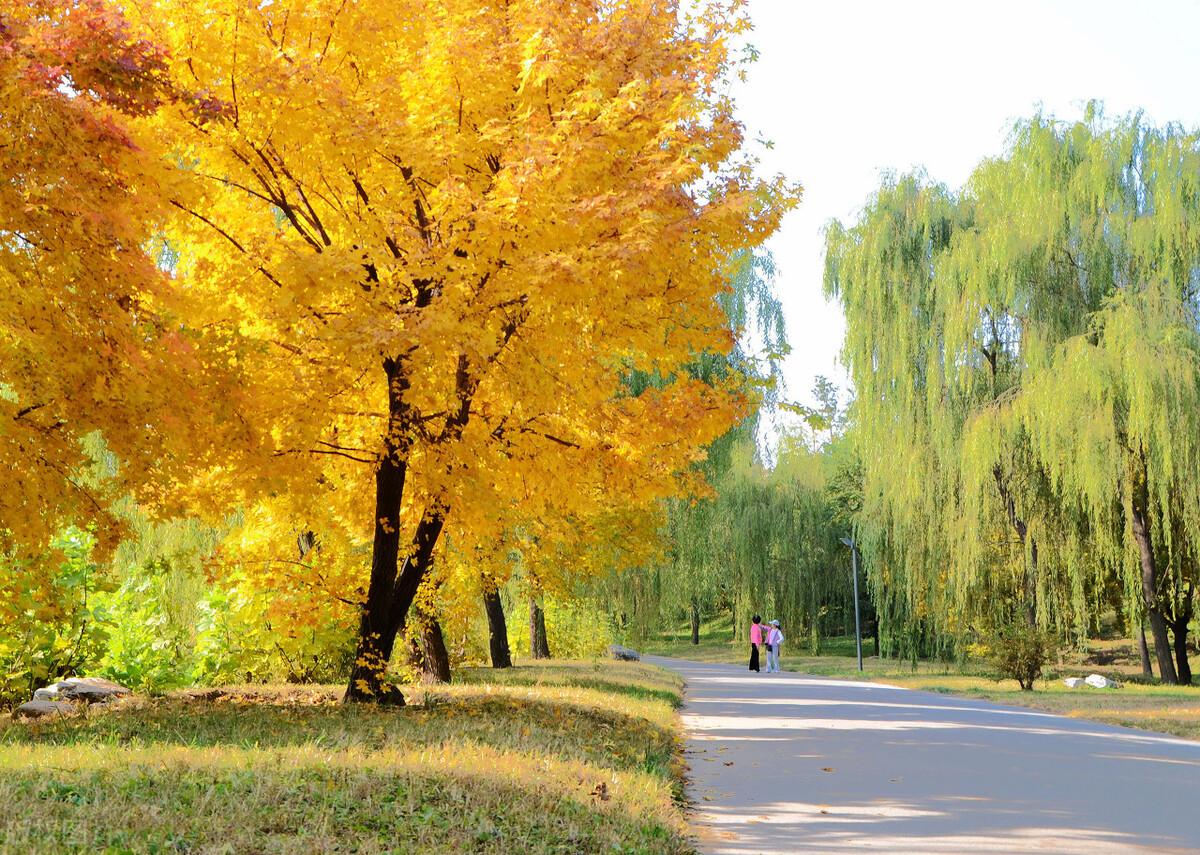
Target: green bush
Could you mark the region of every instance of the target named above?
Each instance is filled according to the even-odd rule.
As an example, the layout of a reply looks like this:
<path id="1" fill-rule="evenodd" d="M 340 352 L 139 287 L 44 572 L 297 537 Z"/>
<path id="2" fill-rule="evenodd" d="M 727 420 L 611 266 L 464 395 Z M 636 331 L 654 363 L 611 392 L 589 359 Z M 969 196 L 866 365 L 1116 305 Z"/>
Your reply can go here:
<path id="1" fill-rule="evenodd" d="M 542 600 L 547 630 L 547 637 L 552 657 L 564 659 L 579 659 L 600 656 L 615 639 L 614 629 L 609 615 L 589 602 L 545 595 Z M 506 612 L 508 635 L 511 650 L 514 656 L 528 657 L 530 650 L 528 600 L 514 598 Z"/>
<path id="2" fill-rule="evenodd" d="M 287 600 L 286 592 L 256 588 L 252 582 L 236 573 L 227 578 L 227 584 L 212 584 L 200 603 L 192 681 L 200 685 L 248 682 L 339 683 L 348 677 L 354 654 L 358 614 L 354 609 L 336 601 L 315 599 L 307 601 L 308 611 L 299 614 L 298 605 Z"/>
<path id="3" fill-rule="evenodd" d="M 94 663 L 104 649 L 110 624 L 103 602 L 104 592 L 112 587 L 104 570 L 91 559 L 96 540 L 90 532 L 68 527 L 50 543 L 51 549 L 61 556 L 61 562 L 42 584 L 22 588 L 20 583 L 31 578 L 20 564 L 9 564 L 0 575 L 7 583 L 0 586 L 0 596 L 5 598 L 0 616 L 0 703 L 11 704 L 27 701 L 36 688 L 63 677 L 76 675 Z"/>
<path id="4" fill-rule="evenodd" d="M 167 558 L 158 558 L 128 570 L 119 588 L 105 598 L 106 615 L 110 623 L 108 643 L 98 667 L 101 674 L 138 690 L 162 690 L 185 685 L 190 681 L 195 637 L 195 601 L 202 589 L 202 580 L 197 573 L 175 566 Z"/>
<path id="5" fill-rule="evenodd" d="M 1023 691 L 1032 691 L 1034 683 L 1042 674 L 1044 668 L 1052 653 L 1052 646 L 1047 636 L 1036 628 L 1020 625 L 1006 628 L 999 633 L 993 646 L 992 661 L 1001 678 L 1010 678 L 1016 680 Z"/>

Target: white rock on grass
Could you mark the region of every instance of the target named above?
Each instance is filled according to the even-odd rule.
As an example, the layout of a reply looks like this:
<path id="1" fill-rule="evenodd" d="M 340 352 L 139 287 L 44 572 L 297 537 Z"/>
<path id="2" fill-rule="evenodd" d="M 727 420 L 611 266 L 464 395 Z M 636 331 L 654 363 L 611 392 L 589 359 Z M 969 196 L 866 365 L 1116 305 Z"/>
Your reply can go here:
<path id="1" fill-rule="evenodd" d="M 104 702 L 131 694 L 130 689 L 112 681 L 101 678 L 88 677 L 65 679 L 55 684 L 59 697 L 69 700 L 81 700 L 90 704 Z"/>
<path id="2" fill-rule="evenodd" d="M 50 716 L 62 716 L 74 714 L 79 711 L 79 705 L 66 701 L 40 700 L 34 699 L 18 707 L 14 713 L 15 718 L 40 718 Z"/>
<path id="3" fill-rule="evenodd" d="M 640 661 L 640 655 L 637 651 L 623 646 L 614 644 L 608 647 L 608 652 L 611 657 L 618 660 L 629 661 Z"/>
<path id="4" fill-rule="evenodd" d="M 1096 674 L 1092 674 L 1087 677 L 1085 681 L 1088 685 L 1097 688 L 1118 688 L 1120 684 L 1102 675 Z"/>
<path id="5" fill-rule="evenodd" d="M 76 678 L 72 677 L 35 690 L 33 700 L 38 701 L 84 701 L 88 703 L 100 703 L 131 694 L 131 690 L 112 681 L 101 678 L 89 677 Z"/>
<path id="6" fill-rule="evenodd" d="M 1071 689 L 1077 689 L 1086 684 L 1084 678 L 1074 677 L 1064 679 L 1064 684 Z"/>

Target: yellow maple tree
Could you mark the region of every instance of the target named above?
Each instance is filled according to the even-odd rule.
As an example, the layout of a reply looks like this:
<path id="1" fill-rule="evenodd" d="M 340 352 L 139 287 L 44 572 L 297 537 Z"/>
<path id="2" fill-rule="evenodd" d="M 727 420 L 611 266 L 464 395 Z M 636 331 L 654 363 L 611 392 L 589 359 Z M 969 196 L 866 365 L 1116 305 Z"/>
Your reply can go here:
<path id="1" fill-rule="evenodd" d="M 729 44 L 749 27 L 740 3 L 706 3 L 689 12 L 669 0 L 511 2 L 322 0 L 162 0 L 136 7 L 140 22 L 170 49 L 173 84 L 220 103 L 220 120 L 200 122 L 191 108 L 167 108 L 146 121 L 153 134 L 171 142 L 169 241 L 182 253 L 177 274 L 203 305 L 192 324 L 239 338 L 245 384 L 241 416 L 258 435 L 226 453 L 202 484 L 209 495 L 249 504 L 286 494 L 290 526 L 373 533 L 357 656 L 346 698 L 403 702 L 383 677 L 392 649 L 449 522 L 480 537 L 508 526 L 517 507 L 527 518 L 584 517 L 607 504 L 643 503 L 675 491 L 702 448 L 741 412 L 737 389 L 690 380 L 683 367 L 700 351 L 729 349 L 730 335 L 716 306 L 731 253 L 764 241 L 798 193 L 781 179 L 757 180 L 724 82 L 737 68 Z M 637 397 L 624 392 L 623 377 L 635 369 L 667 379 Z"/>
<path id="2" fill-rule="evenodd" d="M 0 307 L 0 468 L 6 475 L 0 497 L 0 623 L 10 629 L 26 622 L 50 621 L 65 608 L 55 582 L 65 559 L 51 546 L 68 525 L 93 528 L 98 558 L 116 545 L 124 528 L 113 502 L 129 492 L 158 495 L 157 485 L 212 465 L 192 442 L 209 415 L 237 405 L 229 388 L 220 393 L 219 346 L 201 348 L 201 336 L 181 325 L 178 296 L 158 256 L 162 245 L 153 238 L 163 211 L 153 176 L 160 170 L 153 140 L 141 136 L 140 121 L 169 101 L 204 119 L 205 103 L 171 87 L 164 48 L 137 34 L 119 9 L 99 0 L 19 0 L 0 7 Z M 235 431 L 237 421 L 218 414 L 217 422 Z M 209 439 L 220 445 L 219 432 L 210 421 Z M 67 539 L 90 544 L 94 538 L 77 534 Z"/>

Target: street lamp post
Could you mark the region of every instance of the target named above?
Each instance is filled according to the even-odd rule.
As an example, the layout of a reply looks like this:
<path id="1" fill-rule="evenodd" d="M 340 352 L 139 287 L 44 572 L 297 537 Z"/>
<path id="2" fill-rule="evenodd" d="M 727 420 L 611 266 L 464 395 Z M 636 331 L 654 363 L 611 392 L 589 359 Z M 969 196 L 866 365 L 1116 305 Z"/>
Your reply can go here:
<path id="1" fill-rule="evenodd" d="M 840 541 L 851 549 L 855 626 L 857 661 L 859 671 L 863 672 L 862 647 L 857 566 L 856 556 L 857 552 L 853 537 L 843 537 Z"/>

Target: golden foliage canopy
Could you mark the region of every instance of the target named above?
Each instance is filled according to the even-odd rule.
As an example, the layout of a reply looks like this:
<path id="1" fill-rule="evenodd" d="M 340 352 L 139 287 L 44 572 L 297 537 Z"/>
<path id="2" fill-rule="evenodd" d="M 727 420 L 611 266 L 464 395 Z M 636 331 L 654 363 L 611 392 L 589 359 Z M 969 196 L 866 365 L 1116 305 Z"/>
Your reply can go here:
<path id="1" fill-rule="evenodd" d="M 723 431 L 742 408 L 736 388 L 691 380 L 683 369 L 697 352 L 727 350 L 733 343 L 717 305 L 733 252 L 761 243 L 798 195 L 795 187 L 755 180 L 723 82 L 736 66 L 728 42 L 749 26 L 738 3 L 711 3 L 691 14 L 664 0 L 610 2 L 271 2 L 164 0 L 137 7 L 139 23 L 170 51 L 171 87 L 195 93 L 207 109 L 173 103 L 144 122 L 144 130 L 167 144 L 160 179 L 173 214 L 164 230 L 181 257 L 175 274 L 197 304 L 190 325 L 239 342 L 235 368 L 244 378 L 240 414 L 255 436 L 222 450 L 222 464 L 194 483 L 199 496 L 249 504 L 267 499 L 286 509 L 280 526 L 361 532 L 374 507 L 375 545 L 364 635 L 389 635 L 403 616 L 448 521 L 477 540 L 501 534 L 514 519 L 585 518 L 618 503 L 643 503 L 675 491 L 704 444 Z M 635 369 L 670 379 L 660 387 L 630 395 L 622 380 Z M 387 626 L 368 628 L 385 611 Z"/>
<path id="2" fill-rule="evenodd" d="M 37 554 L 66 522 L 101 523 L 102 545 L 111 546 L 117 529 L 110 505 L 119 487 L 147 487 L 154 473 L 177 479 L 204 455 L 194 445 L 196 428 L 235 399 L 212 393 L 214 362 L 200 358 L 196 336 L 178 323 L 180 309 L 169 280 L 156 263 L 153 225 L 162 212 L 151 148 L 140 136 L 136 121 L 171 100 L 196 111 L 196 101 L 175 95 L 168 81 L 166 54 L 158 44 L 135 35 L 124 16 L 99 0 L 65 1 L 7 3 L 0 13 L 0 243 L 0 465 L 9 476 L 0 498 L 0 540 L 7 551 L 26 557 Z M 106 447 L 121 460 L 120 476 L 98 480 L 86 471 Z"/>

